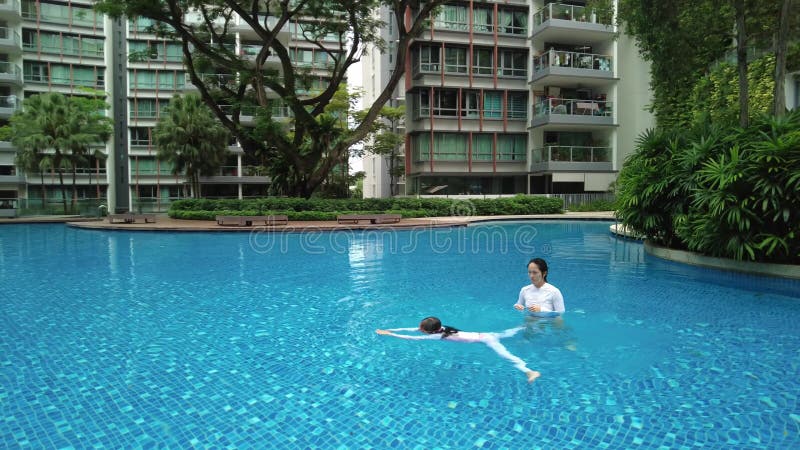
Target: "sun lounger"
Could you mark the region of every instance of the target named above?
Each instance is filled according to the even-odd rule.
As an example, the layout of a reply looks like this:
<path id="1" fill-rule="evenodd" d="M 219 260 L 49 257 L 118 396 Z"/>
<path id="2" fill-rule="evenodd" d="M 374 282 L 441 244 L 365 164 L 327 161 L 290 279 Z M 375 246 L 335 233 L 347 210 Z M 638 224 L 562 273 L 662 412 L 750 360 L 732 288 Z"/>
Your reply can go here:
<path id="1" fill-rule="evenodd" d="M 156 223 L 156 218 L 155 214 L 136 214 L 128 212 L 129 213 L 113 214 L 109 214 L 108 219 L 109 223 L 135 223 L 140 220 L 145 223 Z"/>
<path id="2" fill-rule="evenodd" d="M 280 225 L 284 225 L 288 224 L 288 216 L 286 215 L 247 216 L 220 216 L 216 216 L 217 225 L 254 226 L 252 225 L 262 224 L 265 226 Z"/>
<path id="3" fill-rule="evenodd" d="M 141 220 L 145 223 L 155 223 L 156 221 L 156 215 L 154 214 L 132 214 L 133 218 L 133 223 L 137 222 L 137 221 Z"/>
<path id="4" fill-rule="evenodd" d="M 132 214 L 128 213 L 123 213 L 119 214 L 109 214 L 107 217 L 109 223 L 133 223 L 134 219 Z"/>
<path id="5" fill-rule="evenodd" d="M 347 223 L 358 224 L 362 220 L 367 220 L 372 224 L 395 223 L 400 221 L 402 217 L 400 214 L 346 214 L 337 216 L 337 223 Z"/>

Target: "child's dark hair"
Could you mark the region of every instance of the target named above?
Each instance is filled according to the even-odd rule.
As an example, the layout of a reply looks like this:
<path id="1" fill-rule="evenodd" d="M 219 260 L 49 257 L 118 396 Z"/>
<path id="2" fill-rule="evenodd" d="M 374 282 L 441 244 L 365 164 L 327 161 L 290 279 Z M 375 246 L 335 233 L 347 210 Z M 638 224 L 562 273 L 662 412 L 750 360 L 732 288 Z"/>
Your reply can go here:
<path id="1" fill-rule="evenodd" d="M 427 317 L 421 321 L 420 325 L 420 329 L 425 332 L 429 334 L 442 334 L 442 340 L 453 334 L 457 333 L 459 330 L 453 327 L 447 326 L 442 326 L 441 322 L 438 318 L 434 317 Z"/>

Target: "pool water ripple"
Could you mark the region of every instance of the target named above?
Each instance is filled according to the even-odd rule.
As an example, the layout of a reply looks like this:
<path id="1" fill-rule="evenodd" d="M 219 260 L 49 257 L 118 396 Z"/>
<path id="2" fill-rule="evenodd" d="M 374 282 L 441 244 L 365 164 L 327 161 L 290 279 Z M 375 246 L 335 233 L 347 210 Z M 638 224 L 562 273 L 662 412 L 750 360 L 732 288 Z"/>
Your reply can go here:
<path id="1" fill-rule="evenodd" d="M 201 234 L 85 231 L 54 225 L 9 225 L 0 227 L 0 427 L 1 446 L 43 448 L 134 447 L 477 448 L 791 448 L 800 446 L 800 407 L 798 399 L 800 292 L 796 283 L 681 266 L 646 256 L 638 243 L 611 238 L 606 222 L 523 222 L 427 232 L 333 232 L 311 238 L 296 234 L 275 235 L 255 249 L 242 233 Z M 483 345 L 404 341 L 374 335 L 374 328 L 415 326 L 427 314 L 463 329 L 494 332 L 526 323 L 526 330 L 503 343 L 544 375 L 530 386 L 521 374 Z M 510 307 L 527 279 L 524 265 L 531 256 L 544 256 L 552 267 L 548 279 L 563 291 L 568 311 L 562 322 L 528 321 Z"/>

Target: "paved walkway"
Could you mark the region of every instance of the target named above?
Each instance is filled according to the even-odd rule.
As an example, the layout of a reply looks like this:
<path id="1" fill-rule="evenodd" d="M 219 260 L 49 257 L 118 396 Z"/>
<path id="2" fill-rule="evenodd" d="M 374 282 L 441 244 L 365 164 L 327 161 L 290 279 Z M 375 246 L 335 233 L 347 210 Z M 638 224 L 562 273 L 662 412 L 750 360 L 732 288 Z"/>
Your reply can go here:
<path id="1" fill-rule="evenodd" d="M 440 227 L 465 226 L 471 223 L 489 221 L 536 220 L 614 220 L 613 212 L 569 212 L 562 214 L 493 216 L 459 216 L 405 219 L 393 224 L 370 224 L 365 222 L 358 224 L 340 224 L 335 221 L 290 221 L 288 225 L 268 226 L 225 226 L 217 225 L 216 221 L 196 220 L 179 220 L 170 218 L 165 214 L 159 214 L 155 223 L 138 223 L 134 224 L 118 223 L 111 224 L 106 220 L 73 216 L 41 216 L 10 219 L 0 219 L 0 225 L 7 223 L 45 223 L 62 222 L 74 227 L 89 229 L 167 231 L 250 231 L 254 229 L 263 230 L 296 232 L 305 230 L 310 231 L 370 229 L 410 229 Z"/>

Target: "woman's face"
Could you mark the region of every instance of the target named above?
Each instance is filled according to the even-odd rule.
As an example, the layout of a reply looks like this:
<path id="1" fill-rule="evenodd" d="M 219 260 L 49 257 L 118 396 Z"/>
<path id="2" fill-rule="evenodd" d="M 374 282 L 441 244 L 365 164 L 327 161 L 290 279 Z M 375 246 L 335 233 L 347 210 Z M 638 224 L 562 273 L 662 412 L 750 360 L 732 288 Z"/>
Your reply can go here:
<path id="1" fill-rule="evenodd" d="M 530 263 L 528 266 L 528 274 L 531 281 L 537 287 L 541 286 L 544 282 L 544 274 L 540 270 L 538 266 L 534 263 Z"/>

